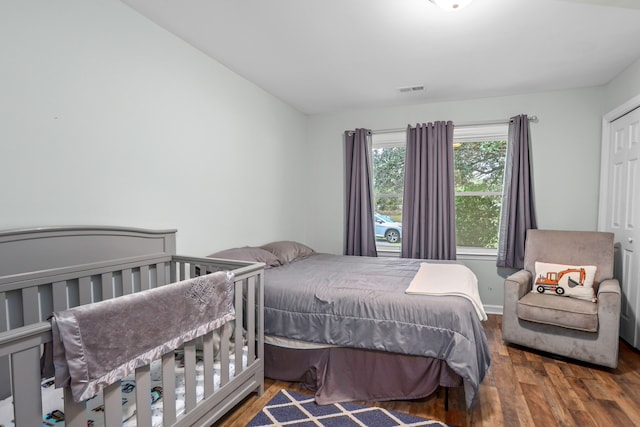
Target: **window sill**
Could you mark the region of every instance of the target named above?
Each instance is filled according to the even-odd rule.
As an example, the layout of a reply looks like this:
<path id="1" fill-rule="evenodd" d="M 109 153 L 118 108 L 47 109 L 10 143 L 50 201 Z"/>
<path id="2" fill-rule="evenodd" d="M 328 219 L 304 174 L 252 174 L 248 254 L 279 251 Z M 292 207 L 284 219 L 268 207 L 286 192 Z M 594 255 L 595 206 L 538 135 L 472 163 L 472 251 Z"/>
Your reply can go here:
<path id="1" fill-rule="evenodd" d="M 492 249 L 465 247 L 458 247 L 456 253 L 457 259 L 484 260 L 497 260 L 497 250 Z M 377 248 L 378 257 L 400 257 L 400 249 Z"/>
<path id="2" fill-rule="evenodd" d="M 472 247 L 457 247 L 457 258 L 460 259 L 485 260 L 497 260 L 497 249 L 491 249 Z"/>
<path id="3" fill-rule="evenodd" d="M 378 248 L 377 249 L 377 253 L 379 257 L 395 257 L 399 258 L 400 256 L 400 249 Z"/>

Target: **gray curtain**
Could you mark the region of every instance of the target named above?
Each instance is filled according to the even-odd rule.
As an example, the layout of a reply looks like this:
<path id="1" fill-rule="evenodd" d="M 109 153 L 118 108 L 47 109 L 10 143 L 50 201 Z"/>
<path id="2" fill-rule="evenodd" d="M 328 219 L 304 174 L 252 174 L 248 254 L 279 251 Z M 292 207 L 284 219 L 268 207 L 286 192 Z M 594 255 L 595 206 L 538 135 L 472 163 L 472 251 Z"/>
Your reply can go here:
<path id="1" fill-rule="evenodd" d="M 507 154 L 500 226 L 497 265 L 499 267 L 522 269 L 524 265 L 525 238 L 527 230 L 537 228 L 533 192 L 533 182 L 531 173 L 529 120 L 526 114 L 511 118 L 509 124 Z"/>
<path id="2" fill-rule="evenodd" d="M 377 256 L 375 237 L 372 165 L 371 152 L 371 130 L 357 129 L 353 131 L 345 131 L 346 182 L 345 199 L 346 214 L 345 255 Z"/>
<path id="3" fill-rule="evenodd" d="M 403 202 L 403 232 L 401 250 L 401 257 L 427 259 L 456 260 L 455 198 L 453 152 L 453 123 L 449 121 L 424 124 L 414 127 L 408 126 L 407 137 L 405 167 L 405 178 Z"/>

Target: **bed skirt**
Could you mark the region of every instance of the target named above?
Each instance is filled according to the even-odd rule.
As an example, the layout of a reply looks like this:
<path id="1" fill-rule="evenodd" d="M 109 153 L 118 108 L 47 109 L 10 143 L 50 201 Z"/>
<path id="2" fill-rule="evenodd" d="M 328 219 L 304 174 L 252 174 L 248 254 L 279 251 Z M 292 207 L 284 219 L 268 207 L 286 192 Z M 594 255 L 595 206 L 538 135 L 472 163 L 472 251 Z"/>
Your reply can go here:
<path id="1" fill-rule="evenodd" d="M 409 400 L 423 398 L 432 394 L 440 387 L 462 387 L 462 379 L 443 360 L 432 358 L 370 350 L 341 347 L 330 347 L 311 349 L 298 349 L 283 347 L 265 343 L 265 377 L 277 380 L 300 383 L 309 390 L 315 392 L 316 402 L 321 405 L 340 402 L 359 401 Z"/>

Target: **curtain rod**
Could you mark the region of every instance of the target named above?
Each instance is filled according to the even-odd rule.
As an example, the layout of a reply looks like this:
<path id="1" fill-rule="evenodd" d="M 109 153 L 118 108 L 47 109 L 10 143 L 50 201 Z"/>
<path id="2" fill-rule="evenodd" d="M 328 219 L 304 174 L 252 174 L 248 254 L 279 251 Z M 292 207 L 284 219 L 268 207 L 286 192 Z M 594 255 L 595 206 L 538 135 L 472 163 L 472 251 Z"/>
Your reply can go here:
<path id="1" fill-rule="evenodd" d="M 489 125 L 508 124 L 510 121 L 510 119 L 504 119 L 500 120 L 478 121 L 470 122 L 466 122 L 454 123 L 454 127 L 465 127 L 485 125 Z M 372 130 L 370 134 L 378 134 L 399 132 L 406 131 L 406 127 L 404 128 Z M 538 116 L 528 116 L 529 122 L 538 123 Z"/>

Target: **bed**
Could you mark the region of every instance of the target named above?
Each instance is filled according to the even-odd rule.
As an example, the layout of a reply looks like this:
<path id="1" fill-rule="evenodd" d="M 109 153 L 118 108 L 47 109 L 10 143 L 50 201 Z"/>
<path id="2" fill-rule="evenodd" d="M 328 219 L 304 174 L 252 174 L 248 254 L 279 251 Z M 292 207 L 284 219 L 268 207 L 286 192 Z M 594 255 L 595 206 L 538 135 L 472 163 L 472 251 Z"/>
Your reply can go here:
<path id="1" fill-rule="evenodd" d="M 0 232 L 0 425 L 23 427 L 46 426 L 210 426 L 249 394 L 264 391 L 263 304 L 264 263 L 181 256 L 175 254 L 175 230 L 158 231 L 117 227 L 49 227 Z M 79 338 L 83 346 L 86 378 L 76 375 L 79 358 L 74 358 L 72 340 Z M 170 320 L 182 309 L 187 310 L 181 321 Z M 125 354 L 147 349 L 131 361 Z M 69 334 L 68 325 L 78 327 L 79 335 Z M 63 388 L 55 388 L 54 383 L 60 379 Z M 97 313 L 103 313 L 102 321 L 95 321 Z"/>
<path id="2" fill-rule="evenodd" d="M 481 321 L 487 319 L 477 292 L 477 281 L 472 272 L 461 264 L 410 259 L 360 257 L 323 254 L 297 242 L 279 241 L 259 247 L 235 248 L 212 255 L 265 262 L 265 376 L 279 380 L 301 382 L 315 393 L 316 401 L 320 404 L 359 400 L 373 401 L 414 399 L 428 396 L 441 387 L 463 387 L 467 406 L 472 405 L 491 362 L 488 344 Z M 429 292 L 413 295 L 406 292 L 423 276 L 432 277 L 445 292 Z M 462 281 L 471 287 L 470 292 L 457 292 Z"/>

